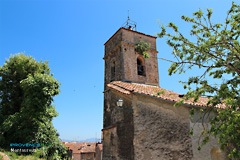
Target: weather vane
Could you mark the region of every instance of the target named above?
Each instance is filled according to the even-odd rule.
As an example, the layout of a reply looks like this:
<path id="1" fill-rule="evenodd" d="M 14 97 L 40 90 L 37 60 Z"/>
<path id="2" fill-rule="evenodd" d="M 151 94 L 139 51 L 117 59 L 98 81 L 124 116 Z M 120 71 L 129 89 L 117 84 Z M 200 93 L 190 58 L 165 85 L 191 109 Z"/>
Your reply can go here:
<path id="1" fill-rule="evenodd" d="M 128 11 L 128 17 L 127 21 L 121 26 L 123 27 L 130 30 L 135 30 L 136 32 L 136 27 L 137 23 L 134 21 L 130 20 L 129 15 L 129 9 Z"/>

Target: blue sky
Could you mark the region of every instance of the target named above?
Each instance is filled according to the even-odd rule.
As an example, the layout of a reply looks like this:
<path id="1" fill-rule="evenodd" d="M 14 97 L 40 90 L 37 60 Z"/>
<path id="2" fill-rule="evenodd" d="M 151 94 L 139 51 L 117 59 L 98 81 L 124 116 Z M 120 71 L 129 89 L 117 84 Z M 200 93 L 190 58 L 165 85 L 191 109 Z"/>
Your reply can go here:
<path id="1" fill-rule="evenodd" d="M 100 138 L 101 131 L 103 124 L 103 97 L 104 73 L 104 63 L 103 59 L 104 51 L 104 44 L 122 25 L 127 19 L 129 9 L 130 11 L 130 18 L 137 23 L 137 31 L 151 35 L 156 35 L 160 31 L 159 22 L 166 24 L 169 22 L 174 22 L 184 34 L 187 34 L 190 28 L 185 22 L 180 19 L 181 15 L 190 16 L 201 7 L 205 12 L 207 8 L 213 8 L 213 14 L 214 22 L 223 22 L 227 11 L 231 5 L 231 1 L 225 0 L 173 0 L 169 1 L 153 0 L 101 0 L 23 0 L 0 0 L 0 66 L 12 54 L 23 52 L 27 55 L 30 55 L 39 61 L 41 60 L 48 61 L 52 72 L 55 78 L 61 82 L 61 93 L 55 99 L 56 110 L 60 114 L 53 121 L 55 127 L 60 134 L 60 138 L 65 139 L 79 140 L 90 138 Z M 180 80 L 186 80 L 188 76 L 198 73 L 193 71 L 185 75 L 180 75 L 168 76 L 168 68 L 170 63 L 160 60 L 158 60 L 159 65 L 160 87 L 180 93 L 186 92 L 179 83 Z M 165 39 L 157 39 L 158 58 L 173 59 L 171 52 L 171 48 L 166 45 Z"/>

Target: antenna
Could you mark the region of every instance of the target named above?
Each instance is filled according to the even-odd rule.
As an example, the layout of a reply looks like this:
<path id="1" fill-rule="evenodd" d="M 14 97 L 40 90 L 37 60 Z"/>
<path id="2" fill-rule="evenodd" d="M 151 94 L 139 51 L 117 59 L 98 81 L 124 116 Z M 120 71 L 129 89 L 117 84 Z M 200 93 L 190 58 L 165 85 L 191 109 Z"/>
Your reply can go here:
<path id="1" fill-rule="evenodd" d="M 96 144 L 97 142 L 97 131 L 96 133 Z"/>
<path id="2" fill-rule="evenodd" d="M 123 27 L 130 30 L 135 30 L 136 32 L 136 27 L 137 23 L 134 21 L 130 20 L 129 13 L 130 10 L 128 10 L 128 17 L 127 21 L 121 26 Z"/>

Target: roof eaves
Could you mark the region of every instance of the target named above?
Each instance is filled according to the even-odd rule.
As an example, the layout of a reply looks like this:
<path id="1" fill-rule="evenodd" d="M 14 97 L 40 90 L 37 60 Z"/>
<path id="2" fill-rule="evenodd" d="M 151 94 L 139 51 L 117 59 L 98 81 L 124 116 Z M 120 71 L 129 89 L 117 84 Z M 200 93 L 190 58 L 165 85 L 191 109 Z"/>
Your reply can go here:
<path id="1" fill-rule="evenodd" d="M 95 151 L 82 151 L 81 154 L 90 153 L 95 153 Z"/>
<path id="2" fill-rule="evenodd" d="M 132 90 L 130 90 L 116 84 L 108 84 L 107 86 L 111 89 L 113 89 L 121 93 L 129 95 L 132 93 Z"/>
<path id="3" fill-rule="evenodd" d="M 102 129 L 102 131 L 114 128 L 117 126 L 115 125 L 111 125 L 113 126 L 106 127 Z"/>
<path id="4" fill-rule="evenodd" d="M 133 94 L 143 95 L 144 96 L 149 97 L 160 100 L 166 102 L 175 104 L 177 101 L 175 101 L 167 100 L 162 98 L 149 95 L 137 92 L 133 92 Z M 194 105 L 184 103 L 180 105 L 186 106 L 192 108 L 192 107 L 196 108 L 200 108 L 199 109 L 204 107 L 200 106 Z"/>

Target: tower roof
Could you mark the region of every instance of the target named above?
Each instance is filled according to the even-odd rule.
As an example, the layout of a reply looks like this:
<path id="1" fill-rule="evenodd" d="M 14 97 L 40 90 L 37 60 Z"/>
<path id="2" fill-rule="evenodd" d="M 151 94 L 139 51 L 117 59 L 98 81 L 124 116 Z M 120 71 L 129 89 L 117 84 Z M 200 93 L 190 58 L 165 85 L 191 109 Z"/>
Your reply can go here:
<path id="1" fill-rule="evenodd" d="M 131 32 L 140 34 L 146 36 L 157 39 L 157 37 L 149 35 L 136 31 L 124 28 L 125 27 L 122 27 L 118 29 L 113 35 L 113 37 L 112 35 L 104 45 L 106 45 L 117 33 L 121 30 L 126 30 Z"/>

